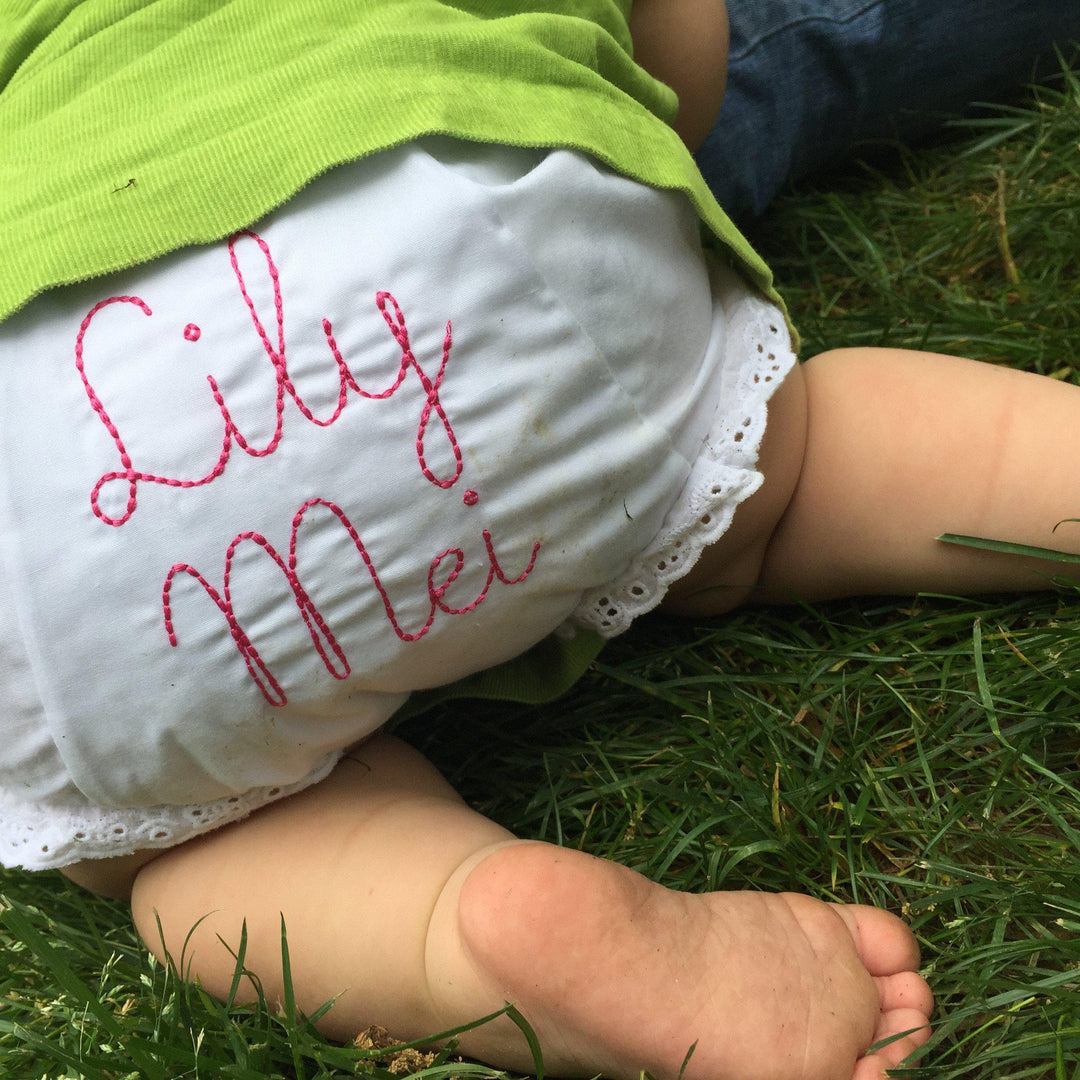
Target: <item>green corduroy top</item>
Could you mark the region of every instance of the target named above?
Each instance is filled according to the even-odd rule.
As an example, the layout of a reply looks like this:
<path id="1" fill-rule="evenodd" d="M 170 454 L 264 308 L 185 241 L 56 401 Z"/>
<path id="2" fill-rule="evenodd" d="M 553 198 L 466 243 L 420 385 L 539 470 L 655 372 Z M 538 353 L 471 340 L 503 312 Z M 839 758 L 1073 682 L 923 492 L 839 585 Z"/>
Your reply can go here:
<path id="1" fill-rule="evenodd" d="M 669 122 L 678 108 L 673 92 L 634 64 L 627 20 L 631 0 L 198 0 L 5 0 L 0 11 L 0 321 L 41 291 L 144 262 L 176 248 L 218 240 L 254 222 L 329 168 L 434 132 L 482 142 L 577 148 L 648 185 L 685 190 L 711 233 L 732 251 L 738 265 L 765 291 L 772 287 L 769 272 L 718 206 Z"/>
<path id="2" fill-rule="evenodd" d="M 42 291 L 146 262 L 177 248 L 216 241 L 258 220 L 320 174 L 337 165 L 434 133 L 487 143 L 580 149 L 642 183 L 686 192 L 700 215 L 707 239 L 728 252 L 733 264 L 779 304 L 768 269 L 721 210 L 670 123 L 678 107 L 674 93 L 634 64 L 628 22 L 630 0 L 227 0 L 5 0 L 0 8 L 0 322 Z M 600 647 L 590 634 L 560 654 L 576 657 L 558 682 L 569 683 Z M 543 685 L 554 690 L 552 657 L 545 655 Z M 500 682 L 497 696 L 514 697 Z"/>

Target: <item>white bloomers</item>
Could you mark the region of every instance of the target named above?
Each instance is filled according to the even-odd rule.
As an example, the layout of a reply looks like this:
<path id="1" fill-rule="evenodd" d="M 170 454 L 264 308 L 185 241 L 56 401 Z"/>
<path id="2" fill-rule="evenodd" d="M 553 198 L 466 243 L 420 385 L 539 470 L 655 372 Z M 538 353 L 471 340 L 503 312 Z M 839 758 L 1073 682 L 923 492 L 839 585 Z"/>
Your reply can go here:
<path id="1" fill-rule="evenodd" d="M 180 251 L 146 266 L 48 293 L 0 326 L 0 677 L 6 709 L 0 727 L 0 862 L 40 869 L 177 843 L 323 778 L 346 748 L 384 723 L 412 691 L 444 684 L 517 655 L 550 633 L 584 625 L 610 637 L 657 603 L 762 481 L 755 468 L 769 397 L 794 362 L 782 314 L 701 251 L 697 217 L 683 196 L 642 187 L 573 152 L 477 147 L 432 137 L 329 172 L 263 221 L 218 245 Z"/>

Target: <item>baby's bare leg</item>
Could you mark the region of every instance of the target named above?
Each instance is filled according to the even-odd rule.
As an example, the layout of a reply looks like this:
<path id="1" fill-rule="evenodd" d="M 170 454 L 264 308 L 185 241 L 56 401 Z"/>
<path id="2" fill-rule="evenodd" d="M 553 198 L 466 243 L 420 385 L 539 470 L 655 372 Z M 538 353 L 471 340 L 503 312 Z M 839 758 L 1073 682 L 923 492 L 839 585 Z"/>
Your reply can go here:
<path id="1" fill-rule="evenodd" d="M 1080 525 L 1057 523 L 1080 516 L 1080 387 L 1032 374 L 958 358 L 898 350 L 853 349 L 824 354 L 804 364 L 808 426 L 805 458 L 796 491 L 767 549 L 760 581 L 762 600 L 819 599 L 845 595 L 938 591 L 952 594 L 1041 589 L 1053 574 L 1069 574 L 1069 566 L 946 545 L 934 538 L 946 532 L 1080 552 Z"/>
<path id="2" fill-rule="evenodd" d="M 285 915 L 297 1002 L 308 1012 L 341 995 L 320 1026 L 343 1041 L 376 1022 L 403 1038 L 417 1038 L 477 1018 L 513 1001 L 536 1028 L 552 1073 L 637 1078 L 642 1067 L 660 1078 L 675 1078 L 691 1044 L 698 1044 L 685 1075 L 691 1080 L 869 1080 L 923 1042 L 932 999 L 915 970 L 918 955 L 913 938 L 897 919 L 869 908 L 825 905 L 805 897 L 738 893 L 691 895 L 671 892 L 622 867 L 572 850 L 518 840 L 466 807 L 423 758 L 393 738 L 380 736 L 354 751 L 324 783 L 159 857 L 139 872 L 132 905 L 141 934 L 161 954 L 154 913 L 160 914 L 167 949 L 178 958 L 191 925 L 209 913 L 188 944 L 192 972 L 220 996 L 229 989 L 234 963 L 216 935 L 237 946 L 243 919 L 248 927 L 247 966 L 259 975 L 271 999 L 281 997 L 279 917 Z M 504 1019 L 465 1036 L 461 1050 L 501 1067 L 529 1070 L 532 1060 L 519 1030 Z M 873 1041 L 915 1028 L 924 1029 L 872 1057 L 859 1055 Z"/>
<path id="3" fill-rule="evenodd" d="M 1024 372 L 953 357 L 890 349 L 850 349 L 819 355 L 793 371 L 772 400 L 760 464 L 766 479 L 762 488 L 737 511 L 732 528 L 672 592 L 667 608 L 688 614 L 718 614 L 743 601 L 782 602 L 862 595 L 936 591 L 954 594 L 1042 589 L 1053 575 L 1080 577 L 1069 565 L 954 546 L 935 540 L 940 534 L 953 533 L 1080 553 L 1080 525 L 1057 523 L 1080 516 L 1080 387 Z"/>

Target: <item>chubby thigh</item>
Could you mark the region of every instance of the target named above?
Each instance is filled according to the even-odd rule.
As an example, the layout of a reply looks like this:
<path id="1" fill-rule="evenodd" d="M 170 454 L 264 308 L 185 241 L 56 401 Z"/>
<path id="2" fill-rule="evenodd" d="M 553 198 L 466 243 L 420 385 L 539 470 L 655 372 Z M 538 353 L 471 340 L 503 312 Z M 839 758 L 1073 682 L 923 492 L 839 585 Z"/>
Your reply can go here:
<path id="1" fill-rule="evenodd" d="M 36 676 L 39 715 L 71 784 L 61 793 L 54 773 L 27 800 L 62 798 L 64 821 L 73 822 L 79 800 L 109 813 L 3 858 L 19 865 L 63 865 L 77 849 L 94 857 L 172 844 L 325 775 L 343 749 L 383 723 L 413 689 L 444 683 L 521 652 L 569 618 L 587 593 L 616 578 L 659 531 L 708 429 L 725 329 L 698 242 L 696 217 L 680 196 L 640 188 L 569 152 L 476 156 L 436 141 L 335 170 L 265 221 L 216 245 L 176 253 L 146 267 L 44 296 L 0 328 L 0 380 L 8 412 L 0 429 L 2 570 L 26 662 Z M 7 803 L 19 762 L 0 766 L 0 797 Z"/>

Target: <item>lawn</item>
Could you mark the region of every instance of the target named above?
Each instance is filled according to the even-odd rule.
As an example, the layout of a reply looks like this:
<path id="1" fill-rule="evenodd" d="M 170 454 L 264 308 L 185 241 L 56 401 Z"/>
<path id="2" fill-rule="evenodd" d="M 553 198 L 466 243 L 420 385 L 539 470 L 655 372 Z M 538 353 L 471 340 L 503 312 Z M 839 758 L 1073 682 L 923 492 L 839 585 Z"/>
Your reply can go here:
<path id="1" fill-rule="evenodd" d="M 1080 1079 L 1080 634 L 1080 595 L 1067 585 L 1031 597 L 966 600 L 933 596 L 862 600 L 796 609 L 743 612 L 710 626 L 652 620 L 611 645 L 569 697 L 548 707 L 521 709 L 487 703 L 447 706 L 407 724 L 402 733 L 426 750 L 474 804 L 517 832 L 612 857 L 679 888 L 801 889 L 822 897 L 875 903 L 903 913 L 918 936 L 940 1012 L 925 1062 L 896 1076 L 993 1080 Z M 773 265 L 805 339 L 805 353 L 850 344 L 896 344 L 970 355 L 1080 381 L 1074 345 L 1080 338 L 1080 82 L 1070 77 L 949 131 L 947 143 L 931 149 L 867 148 L 874 160 L 783 198 L 753 236 Z M 87 1077 L 91 1080 L 387 1076 L 372 1053 L 325 1043 L 287 1002 L 230 1011 L 151 962 L 134 936 L 123 907 L 86 895 L 55 874 L 0 874 L 0 1078 Z M 439 1059 L 427 1069 L 431 1076 L 500 1075 L 482 1067 Z"/>

